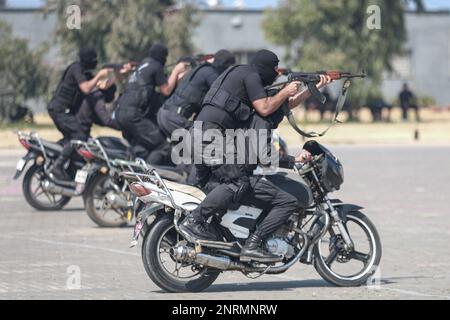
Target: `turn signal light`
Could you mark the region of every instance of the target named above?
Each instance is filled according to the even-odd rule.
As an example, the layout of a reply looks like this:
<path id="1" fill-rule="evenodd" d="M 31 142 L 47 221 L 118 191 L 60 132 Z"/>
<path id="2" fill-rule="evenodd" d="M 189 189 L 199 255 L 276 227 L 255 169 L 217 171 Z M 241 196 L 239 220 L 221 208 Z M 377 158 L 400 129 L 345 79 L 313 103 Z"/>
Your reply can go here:
<path id="1" fill-rule="evenodd" d="M 91 160 L 95 158 L 93 154 L 88 150 L 84 149 L 79 149 L 78 152 L 82 157 L 88 160 Z"/>
<path id="2" fill-rule="evenodd" d="M 130 186 L 130 190 L 139 197 L 143 197 L 151 194 L 151 190 L 147 189 L 146 187 L 139 183 L 132 183 Z"/>
<path id="3" fill-rule="evenodd" d="M 24 148 L 28 150 L 30 147 L 30 146 L 29 142 L 25 139 L 19 139 L 19 141 Z"/>

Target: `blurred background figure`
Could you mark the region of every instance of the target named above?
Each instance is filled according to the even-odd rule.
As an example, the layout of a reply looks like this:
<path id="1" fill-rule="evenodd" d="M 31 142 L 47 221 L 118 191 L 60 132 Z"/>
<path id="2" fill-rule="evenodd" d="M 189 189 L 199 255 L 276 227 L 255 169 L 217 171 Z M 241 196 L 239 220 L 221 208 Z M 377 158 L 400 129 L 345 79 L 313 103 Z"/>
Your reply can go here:
<path id="1" fill-rule="evenodd" d="M 403 86 L 403 90 L 400 92 L 399 96 L 400 106 L 402 110 L 402 116 L 404 121 L 408 121 L 408 117 L 409 109 L 413 109 L 415 112 L 416 121 L 420 122 L 419 106 L 418 106 L 416 97 L 413 92 L 409 89 L 409 87 L 407 83 L 406 82 Z"/>

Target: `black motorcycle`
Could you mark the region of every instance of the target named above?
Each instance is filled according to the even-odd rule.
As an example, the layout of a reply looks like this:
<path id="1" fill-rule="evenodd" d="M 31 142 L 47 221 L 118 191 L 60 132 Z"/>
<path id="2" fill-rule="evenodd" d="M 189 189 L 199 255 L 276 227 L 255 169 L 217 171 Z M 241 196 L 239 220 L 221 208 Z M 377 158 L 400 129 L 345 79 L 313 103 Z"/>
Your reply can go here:
<path id="1" fill-rule="evenodd" d="M 136 210 L 139 211 L 143 203 L 137 203 L 136 199 L 130 191 L 127 181 L 119 176 L 120 173 L 126 171 L 138 173 L 142 173 L 153 170 L 155 167 L 148 164 L 142 159 L 134 157 L 133 153 L 127 152 L 108 152 L 104 146 L 100 139 L 91 139 L 87 142 L 81 141 L 71 141 L 77 151 L 84 159 L 86 164 L 79 170 L 85 174 L 80 174 L 81 178 L 77 180 L 77 189 L 84 190 L 83 195 L 86 211 L 91 220 L 101 227 L 122 227 L 127 225 L 134 220 Z M 180 172 L 174 167 L 158 167 L 158 170 L 164 178 L 173 181 L 184 182 L 187 176 L 187 172 Z"/>
<path id="2" fill-rule="evenodd" d="M 14 179 L 18 179 L 27 168 L 28 162 L 33 164 L 27 169 L 22 183 L 24 196 L 27 202 L 34 208 L 41 211 L 50 211 L 59 210 L 66 206 L 72 197 L 81 197 L 85 192 L 84 188 L 77 187 L 77 181 L 86 181 L 90 173 L 82 169 L 85 165 L 84 159 L 75 154 L 71 158 L 66 165 L 66 170 L 72 181 L 61 181 L 56 179 L 51 173 L 54 163 L 63 150 L 62 142 L 56 143 L 41 139 L 37 133 L 28 133 L 18 132 L 17 135 L 22 146 L 29 152 L 18 162 Z M 128 152 L 126 146 L 121 143 L 119 139 L 111 137 L 101 137 L 97 140 L 105 146 L 105 152 L 116 155 L 120 154 L 125 157 Z"/>

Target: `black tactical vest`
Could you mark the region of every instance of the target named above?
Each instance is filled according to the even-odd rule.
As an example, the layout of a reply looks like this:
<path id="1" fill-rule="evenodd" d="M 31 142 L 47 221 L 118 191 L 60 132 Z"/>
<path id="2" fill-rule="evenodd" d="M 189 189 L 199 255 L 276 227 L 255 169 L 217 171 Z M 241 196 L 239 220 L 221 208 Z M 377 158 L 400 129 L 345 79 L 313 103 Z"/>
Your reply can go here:
<path id="1" fill-rule="evenodd" d="M 179 85 L 172 96 L 165 104 L 165 108 L 177 109 L 176 111 L 184 117 L 189 119 L 193 113 L 198 113 L 201 109 L 202 103 L 209 88 L 201 87 L 197 86 L 192 83 L 192 81 L 196 74 L 203 68 L 207 66 L 212 66 L 208 62 L 203 64 L 193 69 Z"/>
<path id="2" fill-rule="evenodd" d="M 137 107 L 145 111 L 149 111 L 147 109 L 151 103 L 155 94 L 154 90 L 154 86 L 150 83 L 146 82 L 141 75 L 140 71 L 143 69 L 149 67 L 144 64 L 149 64 L 153 61 L 149 58 L 145 58 L 135 72 L 130 77 L 128 85 L 125 90 L 124 94 L 128 96 L 126 98 L 129 105 Z"/>
<path id="3" fill-rule="evenodd" d="M 67 76 L 68 72 L 72 66 L 77 63 L 73 63 L 66 68 L 55 92 L 55 97 L 56 101 L 61 104 L 68 107 L 72 110 L 78 108 L 81 104 L 85 96 L 81 90 L 78 85 L 72 85 L 67 83 Z"/>
<path id="4" fill-rule="evenodd" d="M 236 65 L 227 69 L 214 83 L 206 95 L 202 105 L 210 105 L 221 110 L 226 112 L 230 119 L 223 118 L 222 123 L 217 123 L 224 128 L 231 129 L 240 127 L 245 122 L 249 119 L 254 110 L 251 106 L 246 105 L 241 99 L 224 89 L 222 85 L 229 74 L 240 65 Z"/>

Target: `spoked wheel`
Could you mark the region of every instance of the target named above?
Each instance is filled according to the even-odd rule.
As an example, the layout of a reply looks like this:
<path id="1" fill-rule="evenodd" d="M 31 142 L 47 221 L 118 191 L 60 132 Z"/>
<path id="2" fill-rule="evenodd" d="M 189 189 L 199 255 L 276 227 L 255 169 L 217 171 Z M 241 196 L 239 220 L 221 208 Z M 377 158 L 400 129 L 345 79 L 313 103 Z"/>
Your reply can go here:
<path id="1" fill-rule="evenodd" d="M 71 198 L 62 195 L 58 195 L 50 193 L 43 188 L 43 183 L 47 178 L 41 166 L 34 165 L 29 168 L 24 177 L 22 186 L 24 195 L 27 202 L 34 208 L 41 211 L 53 211 L 62 209 L 69 202 Z"/>
<path id="2" fill-rule="evenodd" d="M 170 249 L 183 240 L 176 230 L 173 224 L 173 220 L 168 217 L 164 217 L 156 222 L 148 232 L 144 240 L 142 248 L 142 257 L 145 269 L 147 273 L 153 282 L 162 289 L 171 292 L 199 292 L 205 290 L 216 280 L 221 271 L 211 270 L 205 267 L 188 264 L 179 263 L 170 253 Z"/>
<path id="3" fill-rule="evenodd" d="M 314 266 L 322 278 L 334 285 L 346 287 L 358 286 L 366 284 L 369 278 L 375 273 L 381 258 L 382 251 L 380 239 L 376 229 L 372 222 L 363 214 L 359 210 L 348 214 L 345 226 L 354 244 L 354 249 L 348 252 L 345 248 L 345 242 L 341 235 L 334 232 L 331 227 L 325 237 L 319 241 L 314 250 Z"/>
<path id="4" fill-rule="evenodd" d="M 108 203 L 107 196 L 109 192 L 116 192 L 112 186 L 112 182 L 109 175 L 99 175 L 93 179 L 93 180 L 85 191 L 85 197 L 84 195 L 86 210 L 88 215 L 98 226 L 110 228 L 126 226 L 129 221 L 127 215 L 127 208 L 115 209 Z M 115 196 L 119 197 L 124 196 L 117 194 Z"/>

